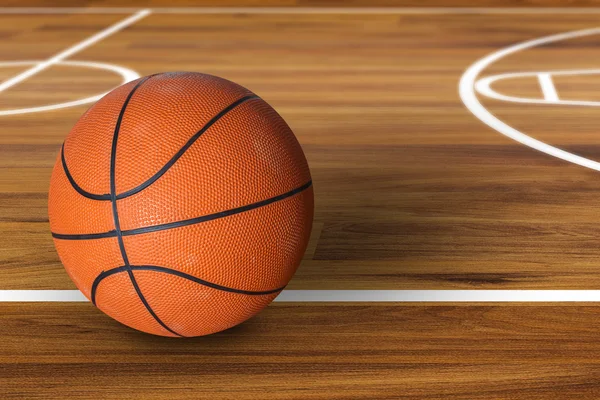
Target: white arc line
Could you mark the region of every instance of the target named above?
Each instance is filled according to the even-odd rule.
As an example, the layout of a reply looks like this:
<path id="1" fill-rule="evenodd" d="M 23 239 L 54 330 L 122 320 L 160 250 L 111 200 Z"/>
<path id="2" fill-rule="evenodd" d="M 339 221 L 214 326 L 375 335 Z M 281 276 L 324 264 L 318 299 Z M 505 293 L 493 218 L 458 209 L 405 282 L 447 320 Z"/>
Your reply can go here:
<path id="1" fill-rule="evenodd" d="M 15 109 L 8 109 L 0 110 L 0 116 L 22 114 L 40 112 L 76 106 L 91 103 L 97 101 L 109 92 L 103 92 L 103 93 L 82 99 L 47 105 Z M 114 72 L 122 76 L 121 84 L 134 80 L 140 77 L 138 73 L 127 68 L 115 65 L 85 61 L 72 61 L 66 60 L 55 63 L 58 65 L 76 67 L 83 67 Z M 11 61 L 7 62 L 0 62 L 0 68 L 6 67 L 34 65 L 42 61 Z"/>
<path id="2" fill-rule="evenodd" d="M 514 140 L 527 146 L 563 160 L 598 171 L 600 171 L 600 163 L 565 151 L 535 139 L 511 127 L 494 116 L 480 103 L 475 94 L 475 83 L 479 74 L 490 65 L 508 55 L 537 46 L 563 40 L 592 35 L 600 33 L 600 28 L 593 28 L 548 36 L 516 44 L 493 53 L 477 61 L 469 67 L 461 77 L 459 85 L 459 94 L 466 107 L 479 119 L 484 123 L 500 133 Z"/>
<path id="3" fill-rule="evenodd" d="M 508 303 L 531 302 L 600 302 L 600 290 L 284 290 L 274 301 L 279 302 L 364 302 L 427 303 L 442 303 L 451 302 L 468 303 L 489 302 Z M 79 290 L 0 290 L 0 302 L 89 302 Z"/>
<path id="4" fill-rule="evenodd" d="M 0 92 L 4 91 L 9 88 L 42 71 L 53 65 L 58 63 L 78 52 L 90 46 L 115 33 L 136 22 L 150 14 L 150 10 L 146 9 L 137 12 L 133 15 L 105 29 L 83 41 L 67 49 L 44 61 L 39 63 L 19 74 L 5 81 L 0 84 Z"/>
<path id="5" fill-rule="evenodd" d="M 540 71 L 528 72 L 506 73 L 488 76 L 477 80 L 475 84 L 475 90 L 479 94 L 493 99 L 516 103 L 533 104 L 549 104 L 569 106 L 600 106 L 600 102 L 596 101 L 580 100 L 561 100 L 556 92 L 555 88 L 549 90 L 554 90 L 555 94 L 549 96 L 555 98 L 555 100 L 549 100 L 546 98 L 536 98 L 518 97 L 501 94 L 490 87 L 494 83 L 506 79 L 520 79 L 526 77 L 537 77 L 539 82 L 541 76 L 546 75 L 550 77 L 557 76 L 600 75 L 600 69 L 586 69 L 584 70 L 562 70 Z M 553 86 L 553 81 L 548 83 Z"/>
<path id="6" fill-rule="evenodd" d="M 585 36 L 600 34 L 600 28 L 592 28 L 543 37 L 516 44 L 493 53 L 477 61 L 467 69 L 461 78 L 458 89 L 460 97 L 467 108 L 484 123 L 502 134 L 520 143 L 560 159 L 595 170 L 600 172 L 600 163 L 568 152 L 535 139 L 519 131 L 499 120 L 482 105 L 477 98 L 474 87 L 478 75 L 491 64 L 510 54 L 544 44 Z"/>

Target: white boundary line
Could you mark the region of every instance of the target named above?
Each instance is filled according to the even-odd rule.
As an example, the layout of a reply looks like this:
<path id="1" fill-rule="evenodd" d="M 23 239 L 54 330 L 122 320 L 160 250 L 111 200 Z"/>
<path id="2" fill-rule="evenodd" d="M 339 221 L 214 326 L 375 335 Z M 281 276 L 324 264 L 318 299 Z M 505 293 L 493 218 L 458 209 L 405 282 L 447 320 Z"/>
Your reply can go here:
<path id="1" fill-rule="evenodd" d="M 468 68 L 462 76 L 459 83 L 459 94 L 466 107 L 479 119 L 484 123 L 500 133 L 524 145 L 558 158 L 593 170 L 600 171 L 600 163 L 568 152 L 535 139 L 499 120 L 480 103 L 475 93 L 475 83 L 480 73 L 486 68 L 495 62 L 511 54 L 541 45 L 579 37 L 600 34 L 600 28 L 593 28 L 548 36 L 513 45 L 495 52 L 477 61 Z"/>
<path id="2" fill-rule="evenodd" d="M 275 302 L 392 302 L 406 303 L 423 302 L 437 303 L 442 302 L 466 302 L 470 303 L 487 302 L 513 303 L 518 302 L 600 302 L 600 290 L 285 290 L 276 298 Z M 0 290 L 0 302 L 89 302 L 79 290 Z"/>
<path id="3" fill-rule="evenodd" d="M 121 30 L 150 14 L 150 10 L 145 9 L 137 12 L 133 15 L 101 31 L 85 40 L 74 45 L 66 49 L 50 58 L 39 63 L 17 75 L 1 83 L 0 84 L 0 93 L 15 85 L 53 65 L 57 64 L 76 53 L 83 50 L 88 47 Z"/>
<path id="4" fill-rule="evenodd" d="M 600 290 L 285 290 L 274 300 L 281 302 L 400 302 L 404 303 L 421 302 L 500 302 L 506 303 L 521 302 L 600 302 Z"/>
<path id="5" fill-rule="evenodd" d="M 487 8 L 467 7 L 341 7 L 159 7 L 146 9 L 155 14 L 359 14 L 478 14 L 531 14 L 535 15 L 542 14 L 600 14 L 600 7 L 573 7 L 569 8 L 553 7 L 540 8 L 530 7 L 515 8 L 511 7 L 493 7 Z M 0 7 L 0 14 L 128 14 L 140 11 L 140 8 L 122 7 Z"/>

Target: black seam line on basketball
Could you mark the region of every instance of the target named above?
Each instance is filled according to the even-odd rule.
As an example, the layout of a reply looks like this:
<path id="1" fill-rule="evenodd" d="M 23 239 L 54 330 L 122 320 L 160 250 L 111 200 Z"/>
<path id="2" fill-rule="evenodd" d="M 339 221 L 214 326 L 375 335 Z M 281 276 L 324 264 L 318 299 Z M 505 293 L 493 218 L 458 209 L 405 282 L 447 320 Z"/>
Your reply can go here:
<path id="1" fill-rule="evenodd" d="M 265 206 L 292 196 L 301 192 L 307 189 L 312 185 L 312 180 L 297 188 L 283 194 L 255 203 L 232 209 L 191 219 L 158 225 L 121 231 L 121 236 L 128 236 L 181 227 L 225 217 Z M 68 240 L 83 240 L 109 238 L 118 236 L 115 230 L 107 232 L 88 234 L 63 234 L 52 232 L 52 236 L 57 239 Z"/>
<path id="2" fill-rule="evenodd" d="M 61 158 L 62 166 L 66 176 L 69 181 L 71 185 L 78 193 L 87 198 L 95 200 L 100 200 L 104 201 L 106 200 L 110 200 L 110 194 L 104 194 L 100 195 L 91 193 L 86 191 L 78 185 L 72 176 L 67 166 L 64 153 L 64 142 L 61 149 Z"/>
<path id="3" fill-rule="evenodd" d="M 87 234 L 63 234 L 52 232 L 52 237 L 56 239 L 67 240 L 89 240 L 94 239 L 111 238 L 117 236 L 117 232 L 114 230 L 106 232 Z"/>
<path id="4" fill-rule="evenodd" d="M 104 271 L 97 276 L 93 283 L 91 291 L 91 300 L 94 305 L 96 305 L 96 296 L 97 290 L 99 283 L 107 277 L 120 272 L 128 272 L 129 277 L 139 298 L 141 291 L 134 278 L 132 280 L 132 275 L 131 266 L 122 266 L 106 271 Z M 172 330 L 165 324 L 155 315 L 153 310 L 150 307 L 149 311 L 153 316 L 165 329 L 178 336 L 182 336 Z M 144 304 L 148 308 L 144 297 L 143 300 L 141 296 L 140 298 Z"/>
<path id="5" fill-rule="evenodd" d="M 150 305 L 141 291 L 134 276 L 130 265 L 127 265 L 127 271 L 130 279 L 139 298 L 142 302 L 147 310 L 156 321 L 165 329 L 171 333 L 175 335 L 180 337 L 184 337 L 184 336 L 176 332 L 163 322 L 154 311 Z"/>
<path id="6" fill-rule="evenodd" d="M 103 201 L 107 201 L 111 200 L 110 194 L 96 194 L 86 191 L 82 188 L 77 183 L 72 176 L 67 166 L 67 165 L 64 153 L 64 148 L 65 144 L 64 141 L 61 150 L 61 161 L 64 172 L 71 185 L 78 193 L 87 198 L 95 200 Z M 154 74 L 145 78 L 136 85 L 132 90 L 132 92 L 144 81 L 150 78 L 161 74 Z"/>
<path id="7" fill-rule="evenodd" d="M 177 228 L 191 225 L 226 217 L 248 211 L 268 205 L 287 198 L 299 193 L 307 189 L 312 185 L 312 181 L 310 181 L 305 184 L 297 188 L 283 194 L 261 201 L 240 207 L 195 218 L 157 225 L 121 231 L 122 236 L 129 236 Z"/>
<path id="8" fill-rule="evenodd" d="M 182 336 L 167 326 L 157 315 L 151 307 L 142 292 L 131 269 L 121 233 L 116 197 L 116 156 L 118 139 L 121 126 L 127 107 L 134 94 L 140 86 L 153 76 L 149 76 L 140 80 L 128 94 L 122 106 L 115 126 L 111 148 L 110 165 L 110 198 L 112 206 L 113 216 L 116 234 L 121 254 L 131 282 L 139 298 L 147 310 L 156 321 L 166 330 L 177 336 Z"/>
<path id="9" fill-rule="evenodd" d="M 252 291 L 232 288 L 206 281 L 189 274 L 169 268 L 149 265 L 137 266 L 122 266 L 100 273 L 95 279 L 92 286 L 91 295 L 91 299 L 94 305 L 98 286 L 105 278 L 118 273 L 131 270 L 132 271 L 152 271 L 174 275 L 213 289 L 239 294 L 254 296 L 267 295 L 277 293 L 283 290 L 285 286 L 275 289 L 263 291 Z"/>
<path id="10" fill-rule="evenodd" d="M 138 82 L 132 89 L 127 96 L 121 108 L 115 126 L 112 140 L 110 160 L 110 198 L 112 205 L 112 211 L 116 234 L 120 250 L 125 266 L 129 266 L 129 263 L 121 233 L 116 200 L 116 155 L 119 132 L 126 108 L 134 94 L 141 85 L 150 78 L 146 77 Z"/>
<path id="11" fill-rule="evenodd" d="M 91 292 L 91 300 L 94 305 L 96 305 L 96 294 L 99 283 L 107 277 L 120 272 L 126 271 L 130 269 L 130 266 L 122 266 L 117 268 L 116 268 L 106 271 L 102 271 L 95 279 L 92 285 Z"/>
<path id="12" fill-rule="evenodd" d="M 119 194 L 115 197 L 118 199 L 123 199 L 140 192 L 152 184 L 168 171 L 177 161 L 196 141 L 202 135 L 213 125 L 228 113 L 241 104 L 249 100 L 260 98 L 255 95 L 248 95 L 237 100 L 225 108 L 205 124 L 199 131 L 195 133 L 177 153 L 157 172 L 150 178 L 138 186 L 134 188 Z"/>
<path id="13" fill-rule="evenodd" d="M 191 137 L 185 145 L 153 176 L 138 186 L 123 193 L 117 194 L 116 199 L 123 199 L 140 192 L 152 184 L 162 176 L 187 150 L 196 140 L 221 118 L 238 106 L 246 101 L 259 98 L 257 95 L 249 95 L 239 99 L 224 109 L 210 120 L 204 127 Z M 95 194 L 86 191 L 78 185 L 70 173 L 68 169 L 64 155 L 64 142 L 63 144 L 61 154 L 62 165 L 66 175 L 73 188 L 81 195 L 88 198 L 101 201 L 107 201 L 111 200 L 110 194 Z"/>

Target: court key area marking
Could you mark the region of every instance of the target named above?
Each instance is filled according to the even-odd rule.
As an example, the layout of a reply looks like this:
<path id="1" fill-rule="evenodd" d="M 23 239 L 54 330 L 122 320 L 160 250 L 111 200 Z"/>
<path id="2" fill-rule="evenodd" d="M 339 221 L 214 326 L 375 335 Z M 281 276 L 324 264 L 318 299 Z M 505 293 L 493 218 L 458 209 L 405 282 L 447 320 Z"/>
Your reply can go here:
<path id="1" fill-rule="evenodd" d="M 83 61 L 66 61 L 67 58 L 91 46 L 140 20 L 150 14 L 150 10 L 145 9 L 139 11 L 127 18 L 68 48 L 46 60 L 40 61 L 24 61 L 0 62 L 0 68 L 5 67 L 9 67 L 31 65 L 31 67 L 17 75 L 1 83 L 0 84 L 0 93 L 53 66 L 58 65 L 76 67 L 84 67 L 111 71 L 120 74 L 123 80 L 121 84 L 131 81 L 140 77 L 138 73 L 132 70 L 127 68 L 109 64 Z M 95 102 L 110 91 L 82 99 L 50 105 L 41 106 L 17 109 L 0 110 L 0 116 L 29 113 L 52 110 L 80 105 Z"/>
<path id="2" fill-rule="evenodd" d="M 553 76 L 569 76 L 592 75 L 600 75 L 600 69 L 586 69 L 584 70 L 560 70 L 531 72 L 507 73 L 490 76 L 478 80 L 475 84 L 475 88 L 478 93 L 487 97 L 508 102 L 531 104 L 545 104 L 575 106 L 600 106 L 600 101 L 574 100 L 565 100 L 560 98 L 553 81 Z M 501 80 L 510 79 L 531 78 L 534 77 L 538 80 L 541 91 L 542 97 L 538 98 L 518 97 L 506 95 L 498 92 L 491 87 L 492 84 Z"/>
<path id="3" fill-rule="evenodd" d="M 492 64 L 509 55 L 538 46 L 570 39 L 593 35 L 600 34 L 600 28 L 593 28 L 552 35 L 519 43 L 495 52 L 477 61 L 468 68 L 462 76 L 459 83 L 459 94 L 464 104 L 477 118 L 490 127 L 502 134 L 522 144 L 552 156 L 593 170 L 600 171 L 600 163 L 563 150 L 533 138 L 498 119 L 480 103 L 475 93 L 476 89 L 481 93 L 490 97 L 507 101 L 514 101 L 514 98 L 498 94 L 490 88 L 490 84 L 495 80 L 508 77 L 522 76 L 525 74 L 504 74 L 477 80 L 479 74 Z M 557 93 L 552 93 L 551 82 L 547 75 L 556 74 L 571 75 L 587 73 L 592 73 L 596 70 L 586 71 L 544 71 L 540 83 L 545 98 L 534 101 L 530 99 L 520 99 L 519 102 L 533 103 L 570 104 L 568 100 L 559 100 Z M 580 100 L 577 104 L 571 101 L 572 105 L 582 105 Z M 597 105 L 591 102 L 583 105 Z M 532 74 L 539 75 L 540 71 Z"/>
<path id="4" fill-rule="evenodd" d="M 182 8 L 146 9 L 142 10 L 127 8 L 0 8 L 0 14 L 21 13 L 25 14 L 116 13 L 136 13 L 126 19 L 77 44 L 45 61 L 17 61 L 0 63 L 0 67 L 32 65 L 28 70 L 0 84 L 0 92 L 54 65 L 95 68 L 116 72 L 123 77 L 123 83 L 140 77 L 135 71 L 114 65 L 81 61 L 65 61 L 68 57 L 138 21 L 151 13 L 193 13 L 206 14 L 217 13 L 274 14 L 311 14 L 328 13 L 377 14 L 381 13 L 416 14 L 485 14 L 490 13 L 511 14 L 540 13 L 540 9 L 521 9 L 499 8 L 494 9 L 464 8 L 373 8 L 366 10 L 343 8 L 291 8 L 264 8 Z M 467 302 L 600 302 L 600 290 L 285 290 L 273 301 L 280 302 Z M 472 65 L 461 78 L 460 93 L 464 103 L 482 121 L 502 133 L 519 141 L 531 144 L 552 155 L 557 154 L 563 159 L 580 161 L 581 165 L 600 170 L 600 164 L 576 156 L 535 140 L 499 121 L 480 104 L 474 92 L 476 78 L 482 70 L 495 61 L 513 52 L 545 43 L 576 37 L 600 33 L 600 29 L 592 29 L 547 37 L 523 43 L 493 54 Z M 0 302 L 88 302 L 87 298 L 78 290 L 0 290 Z M 96 101 L 102 94 L 75 101 L 27 109 L 0 111 L 0 115 L 42 111 L 79 105 Z M 556 8 L 542 10 L 543 13 L 600 13 L 600 8 L 589 8 L 569 9 Z M 550 85 L 546 77 L 544 85 Z M 485 91 L 485 82 L 480 84 Z"/>

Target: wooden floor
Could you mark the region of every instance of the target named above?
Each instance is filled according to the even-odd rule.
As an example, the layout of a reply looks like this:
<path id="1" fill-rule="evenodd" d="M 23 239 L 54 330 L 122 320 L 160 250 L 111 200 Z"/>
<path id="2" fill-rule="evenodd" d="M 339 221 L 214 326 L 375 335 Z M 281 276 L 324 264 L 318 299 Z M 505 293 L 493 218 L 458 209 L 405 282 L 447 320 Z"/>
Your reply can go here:
<path id="1" fill-rule="evenodd" d="M 478 59 L 513 44 L 553 34 L 598 26 L 598 14 L 456 13 L 250 14 L 155 13 L 69 58 L 124 66 L 142 75 L 171 70 L 199 71 L 219 75 L 244 85 L 273 105 L 295 130 L 310 163 L 316 195 L 316 214 L 311 246 L 289 289 L 600 289 L 600 172 L 554 158 L 511 140 L 483 124 L 462 104 L 457 87 L 463 72 Z M 149 336 L 121 326 L 87 303 L 0 303 L 0 398 L 289 399 L 373 399 L 394 398 L 497 399 L 600 398 L 600 306 L 595 303 L 276 303 L 242 326 L 208 337 L 180 340 Z M 63 139 L 86 106 L 0 117 L 0 289 L 75 289 L 56 256 L 48 227 L 47 192 L 51 169 Z M 123 19 L 129 14 L 0 14 L 0 80 L 6 80 L 27 68 L 1 64 L 8 61 L 44 60 Z M 512 103 L 480 97 L 487 109 L 507 124 L 553 146 L 600 162 L 600 115 L 596 108 Z M 55 65 L 0 94 L 0 110 L 22 109 L 80 99 L 104 92 L 119 84 L 119 76 L 104 70 Z M 508 57 L 487 68 L 481 76 L 515 72 L 592 69 L 600 65 L 596 35 L 534 48 Z M 556 78 L 555 85 L 560 94 L 575 100 L 600 100 L 600 78 L 594 75 Z M 494 89 L 517 96 L 542 97 L 536 80 L 498 82 Z"/>

